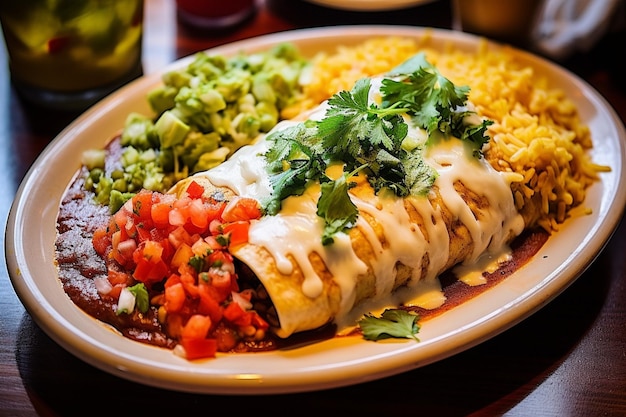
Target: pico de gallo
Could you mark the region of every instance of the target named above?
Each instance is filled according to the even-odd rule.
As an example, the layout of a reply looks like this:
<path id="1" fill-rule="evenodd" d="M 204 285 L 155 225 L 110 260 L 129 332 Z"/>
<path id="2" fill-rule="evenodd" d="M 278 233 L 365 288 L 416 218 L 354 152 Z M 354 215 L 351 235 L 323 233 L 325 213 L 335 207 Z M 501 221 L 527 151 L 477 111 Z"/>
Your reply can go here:
<path id="1" fill-rule="evenodd" d="M 205 188 L 193 181 L 183 196 L 144 190 L 133 196 L 111 217 L 108 225 L 95 230 L 92 241 L 95 251 L 107 261 L 107 277 L 98 277 L 96 287 L 101 297 L 114 299 L 117 314 L 145 313 L 149 309 L 156 309 L 158 319 L 168 335 L 178 342 L 175 352 L 190 360 L 213 357 L 219 352 L 231 352 L 241 340 L 258 341 L 265 339 L 269 324 L 254 308 L 255 288 L 242 288 L 239 282 L 233 258 L 228 249 L 247 241 L 250 222 L 260 217 L 262 213 L 259 203 L 254 199 L 238 197 L 227 200 L 219 193 L 210 197 L 204 196 Z"/>

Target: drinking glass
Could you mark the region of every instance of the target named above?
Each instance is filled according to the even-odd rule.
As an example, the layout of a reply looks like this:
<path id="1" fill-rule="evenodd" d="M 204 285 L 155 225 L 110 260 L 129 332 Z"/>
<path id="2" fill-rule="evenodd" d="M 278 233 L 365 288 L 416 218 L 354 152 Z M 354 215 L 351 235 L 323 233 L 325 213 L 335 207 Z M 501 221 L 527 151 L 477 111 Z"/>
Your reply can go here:
<path id="1" fill-rule="evenodd" d="M 141 61 L 143 17 L 143 0 L 0 0 L 0 19 L 7 49 L 12 82 L 20 94 L 28 100 L 46 107 L 70 110 L 83 110 L 103 97 L 142 73 Z"/>

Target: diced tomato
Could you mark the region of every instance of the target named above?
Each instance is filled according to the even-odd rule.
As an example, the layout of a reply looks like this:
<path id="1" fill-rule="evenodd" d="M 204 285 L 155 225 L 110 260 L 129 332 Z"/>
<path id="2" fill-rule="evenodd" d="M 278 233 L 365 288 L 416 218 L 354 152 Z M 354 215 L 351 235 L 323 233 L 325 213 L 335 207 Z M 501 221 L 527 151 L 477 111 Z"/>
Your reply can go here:
<path id="1" fill-rule="evenodd" d="M 142 250 L 143 257 L 149 261 L 155 263 L 161 260 L 163 252 L 163 247 L 160 242 L 156 242 L 151 240 L 148 240 L 143 243 Z"/>
<path id="2" fill-rule="evenodd" d="M 169 268 L 167 264 L 161 260 L 159 260 L 156 262 L 152 262 L 144 258 L 142 258 L 137 264 L 135 269 L 133 273 L 133 277 L 138 281 L 145 283 L 152 283 L 161 281 L 167 276 L 169 272 Z"/>
<path id="3" fill-rule="evenodd" d="M 121 208 L 114 216 L 113 223 L 114 221 L 114 227 L 109 228 L 114 232 L 112 233 L 119 232 L 120 236 L 120 240 L 124 240 L 128 238 L 128 235 L 126 225 L 128 221 L 128 216 L 126 212 Z"/>
<path id="4" fill-rule="evenodd" d="M 122 232 L 117 231 L 113 236 L 112 243 L 113 248 L 112 251 L 112 255 L 117 262 L 122 266 L 127 267 L 131 266 L 132 261 L 134 252 L 137 248 L 137 243 L 132 239 L 128 239 L 121 241 L 117 241 Z"/>
<path id="5" fill-rule="evenodd" d="M 205 190 L 203 186 L 199 184 L 195 181 L 191 181 L 189 185 L 188 186 L 186 191 L 190 198 L 197 199 L 201 197 Z"/>
<path id="6" fill-rule="evenodd" d="M 211 293 L 208 285 L 199 284 L 198 286 L 200 301 L 198 307 L 198 312 L 205 315 L 209 316 L 214 323 L 218 323 L 222 319 L 223 313 L 223 309 L 218 302 Z"/>
<path id="7" fill-rule="evenodd" d="M 169 272 L 169 268 L 167 264 L 162 260 L 160 260 L 154 264 L 148 275 L 148 282 L 159 282 L 163 280 L 167 276 Z"/>
<path id="8" fill-rule="evenodd" d="M 199 296 L 198 286 L 196 285 L 196 281 L 194 276 L 192 273 L 192 268 L 186 265 L 179 267 L 180 280 L 185 290 L 191 297 L 196 298 Z"/>
<path id="9" fill-rule="evenodd" d="M 169 223 L 173 226 L 185 226 L 188 218 L 188 214 L 186 208 L 182 207 L 178 208 L 174 208 L 169 212 L 168 219 Z"/>
<path id="10" fill-rule="evenodd" d="M 185 291 L 182 283 L 179 282 L 170 286 L 165 286 L 165 307 L 168 313 L 181 311 L 185 301 Z"/>
<path id="11" fill-rule="evenodd" d="M 117 284 L 112 287 L 111 292 L 110 290 L 107 294 L 107 296 L 112 298 L 115 299 L 119 299 L 120 294 L 122 290 L 122 289 L 128 287 L 124 284 Z"/>
<path id="12" fill-rule="evenodd" d="M 192 244 L 191 239 L 191 235 L 182 227 L 177 227 L 168 234 L 168 238 L 170 242 L 174 248 L 178 248 L 183 243 L 190 245 Z"/>
<path id="13" fill-rule="evenodd" d="M 198 314 L 194 314 L 189 318 L 187 322 L 184 326 L 182 330 L 181 337 L 184 339 L 202 339 L 206 338 L 211 327 L 212 322 L 209 316 Z"/>
<path id="14" fill-rule="evenodd" d="M 217 344 L 215 339 L 206 338 L 211 327 L 212 323 L 211 319 L 207 316 L 197 314 L 193 314 L 189 319 L 182 329 L 181 336 L 181 343 L 185 350 L 186 357 L 190 360 L 215 356 L 217 349 Z"/>
<path id="15" fill-rule="evenodd" d="M 194 360 L 206 358 L 212 358 L 216 356 L 217 348 L 217 343 L 216 339 L 209 338 L 199 339 L 188 339 L 184 338 L 181 340 L 181 344 L 185 350 L 186 359 L 190 360 Z"/>
<path id="16" fill-rule="evenodd" d="M 121 230 L 117 230 L 111 234 L 112 247 L 113 247 L 116 251 L 117 247 L 122 240 L 122 234 Z"/>
<path id="17" fill-rule="evenodd" d="M 186 196 L 185 196 L 174 200 L 174 202 L 173 207 L 176 208 L 181 209 L 187 207 L 192 199 L 190 197 Z"/>
<path id="18" fill-rule="evenodd" d="M 165 235 L 164 237 L 160 238 L 160 242 L 163 249 L 162 258 L 165 262 L 171 263 L 171 260 L 175 252 L 175 251 L 171 244 Z M 158 239 L 155 235 L 156 240 Z"/>
<path id="19" fill-rule="evenodd" d="M 170 232 L 169 227 L 165 227 L 161 228 L 154 228 L 150 229 L 150 236 L 149 240 L 157 241 L 161 241 L 162 247 L 163 245 L 165 249 L 165 245 L 162 241 L 167 240 L 168 237 Z M 168 244 L 168 246 L 172 246 L 170 245 Z"/>
<path id="20" fill-rule="evenodd" d="M 223 315 L 225 319 L 231 322 L 235 322 L 237 320 L 242 318 L 245 314 L 245 312 L 238 303 L 234 302 L 230 302 L 225 308 L 223 312 Z"/>
<path id="21" fill-rule="evenodd" d="M 169 286 L 171 286 L 181 282 L 180 280 L 180 276 L 174 273 L 173 273 L 165 280 L 164 287 L 166 288 Z"/>
<path id="22" fill-rule="evenodd" d="M 160 202 L 156 203 L 151 206 L 151 218 L 153 222 L 156 227 L 165 227 L 169 225 L 169 213 L 173 207 L 167 202 Z"/>
<path id="23" fill-rule="evenodd" d="M 190 258 L 194 255 L 190 245 L 183 243 L 178 246 L 171 260 L 171 266 L 176 269 L 183 265 L 187 264 Z"/>
<path id="24" fill-rule="evenodd" d="M 217 240 L 215 236 L 210 235 L 204 238 L 204 241 L 208 243 L 210 248 L 214 251 L 218 251 L 224 249 L 224 248 Z"/>
<path id="25" fill-rule="evenodd" d="M 251 317 L 251 323 L 255 328 L 259 329 L 266 330 L 269 328 L 269 324 L 255 311 L 250 311 Z"/>
<path id="26" fill-rule="evenodd" d="M 135 237 L 138 242 L 144 242 L 152 239 L 152 235 L 151 231 L 152 229 L 148 227 L 146 227 L 146 223 L 141 222 L 135 225 Z"/>
<path id="27" fill-rule="evenodd" d="M 107 232 L 106 228 L 100 228 L 95 230 L 92 238 L 92 242 L 93 246 L 96 251 L 100 256 L 104 256 L 111 245 L 111 241 L 110 237 Z"/>
<path id="28" fill-rule="evenodd" d="M 191 201 L 188 207 L 188 211 L 191 223 L 195 226 L 205 232 L 209 223 L 208 211 L 203 201 L 199 199 L 196 199 Z"/>
<path id="29" fill-rule="evenodd" d="M 191 248 L 193 253 L 198 256 L 204 256 L 208 255 L 212 253 L 214 249 L 212 248 L 210 243 L 209 243 L 204 239 L 198 239 L 192 246 Z"/>
<path id="30" fill-rule="evenodd" d="M 131 239 L 125 239 L 127 240 L 120 241 L 117 246 L 115 250 L 119 251 L 122 256 L 127 259 L 132 259 L 133 254 L 137 248 L 137 243 L 135 240 Z"/>
<path id="31" fill-rule="evenodd" d="M 255 327 L 257 329 L 266 329 L 270 326 L 254 311 L 245 311 L 237 302 L 231 302 L 224 310 L 224 318 L 230 322 L 240 327 L 251 326 Z"/>
<path id="32" fill-rule="evenodd" d="M 211 285 L 217 289 L 221 292 L 228 292 L 228 296 L 232 288 L 232 276 L 229 272 L 217 267 L 210 267 L 208 272 L 210 280 Z"/>
<path id="33" fill-rule="evenodd" d="M 125 272 L 120 272 L 110 268 L 108 270 L 108 278 L 109 282 L 113 285 L 119 284 L 123 284 L 125 285 L 128 281 L 129 283 L 129 274 Z"/>
<path id="34" fill-rule="evenodd" d="M 144 283 L 148 281 L 148 277 L 151 269 L 152 269 L 152 265 L 149 261 L 144 258 L 140 257 L 140 259 L 136 262 L 136 266 L 133 272 L 133 276 L 136 280 Z"/>
<path id="35" fill-rule="evenodd" d="M 222 201 L 207 201 L 206 204 L 206 208 L 209 219 L 213 220 L 217 219 L 221 219 L 224 210 L 226 206 L 226 203 Z"/>
<path id="36" fill-rule="evenodd" d="M 240 197 L 236 197 L 227 204 L 222 214 L 222 220 L 227 223 L 244 220 L 247 221 L 260 218 L 262 213 L 260 206 L 257 200 L 250 198 Z"/>
<path id="37" fill-rule="evenodd" d="M 153 192 L 147 190 L 143 190 L 138 193 L 132 198 L 132 211 L 134 215 L 144 223 L 151 222 L 151 209 L 153 196 Z"/>
<path id="38" fill-rule="evenodd" d="M 250 222 L 248 221 L 234 221 L 236 222 L 227 223 L 223 225 L 223 234 L 229 236 L 229 247 L 235 247 L 248 242 Z"/>
<path id="39" fill-rule="evenodd" d="M 232 256 L 227 252 L 223 250 L 217 250 L 213 252 L 208 256 L 208 264 L 211 266 L 221 266 L 225 264 L 232 264 L 233 260 Z"/>
<path id="40" fill-rule="evenodd" d="M 240 327 L 252 326 L 257 329 L 265 330 L 269 328 L 269 324 L 264 319 L 259 316 L 257 312 L 252 310 L 248 311 L 244 310 L 237 302 L 231 302 L 224 310 L 224 318 L 230 322 Z"/>

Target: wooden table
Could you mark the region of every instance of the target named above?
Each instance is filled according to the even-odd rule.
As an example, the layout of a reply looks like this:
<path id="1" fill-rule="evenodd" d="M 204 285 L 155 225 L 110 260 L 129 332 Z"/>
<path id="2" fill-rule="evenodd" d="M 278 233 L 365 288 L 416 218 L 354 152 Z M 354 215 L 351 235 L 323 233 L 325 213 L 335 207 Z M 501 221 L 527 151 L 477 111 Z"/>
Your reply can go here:
<path id="1" fill-rule="evenodd" d="M 612 416 L 626 415 L 626 228 L 623 222 L 594 264 L 570 287 L 554 301 L 526 320 L 500 335 L 453 357 L 413 371 L 374 382 L 320 392 L 276 396 L 240 397 L 197 395 L 152 388 L 112 376 L 77 359 L 52 341 L 32 320 L 13 291 L 5 264 L 0 279 L 0 416 L 51 416 L 86 415 L 95 409 L 97 415 L 207 415 L 215 411 L 240 414 L 244 412 L 327 414 L 340 415 L 497 415 Z M 256 17 L 230 32 L 195 34 L 177 24 L 172 0 L 146 0 L 144 54 L 144 71 L 149 74 L 182 56 L 217 45 L 261 34 L 304 27 L 343 24 L 390 23 L 450 28 L 450 5 L 444 0 L 397 12 L 379 13 L 337 12 L 294 0 L 266 1 Z M 75 116 L 40 111 L 20 101 L 11 86 L 7 68 L 2 64 L 0 71 L 0 163 L 4 173 L 0 178 L 0 215 L 6 219 L 15 191 L 30 165 L 45 146 Z M 608 33 L 593 50 L 562 63 L 591 84 L 610 102 L 622 119 L 626 121 L 626 95 L 625 68 L 614 55 L 623 50 L 626 33 L 622 31 Z"/>

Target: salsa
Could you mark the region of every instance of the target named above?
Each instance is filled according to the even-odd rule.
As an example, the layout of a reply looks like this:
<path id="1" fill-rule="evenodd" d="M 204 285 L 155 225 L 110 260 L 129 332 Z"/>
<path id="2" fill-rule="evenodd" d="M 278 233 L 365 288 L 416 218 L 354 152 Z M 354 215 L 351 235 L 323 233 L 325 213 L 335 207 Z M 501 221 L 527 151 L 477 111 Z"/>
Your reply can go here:
<path id="1" fill-rule="evenodd" d="M 229 248 L 246 242 L 249 221 L 261 215 L 257 201 L 245 198 L 235 198 L 228 201 L 219 192 L 209 198 L 203 197 L 204 188 L 193 182 L 183 197 L 144 190 L 128 200 L 120 210 L 111 216 L 107 207 L 99 205 L 93 201 L 93 194 L 82 187 L 85 172 L 81 173 L 65 195 L 58 220 L 57 258 L 65 291 L 76 304 L 90 314 L 110 324 L 132 339 L 178 350 L 181 355 L 189 359 L 212 357 L 218 352 L 265 350 L 273 346 L 272 338 L 268 333 L 269 323 L 255 310 L 263 306 L 263 296 L 257 291 L 258 283 L 239 280 Z"/>

